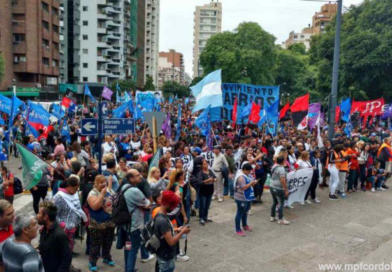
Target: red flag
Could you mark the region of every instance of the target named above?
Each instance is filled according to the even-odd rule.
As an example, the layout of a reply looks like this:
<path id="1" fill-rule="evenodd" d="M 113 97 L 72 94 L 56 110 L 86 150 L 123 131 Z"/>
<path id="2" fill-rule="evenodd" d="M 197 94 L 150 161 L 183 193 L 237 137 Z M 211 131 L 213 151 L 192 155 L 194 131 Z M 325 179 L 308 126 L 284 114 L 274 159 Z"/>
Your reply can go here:
<path id="1" fill-rule="evenodd" d="M 72 101 L 72 100 L 67 97 L 63 97 L 61 105 L 67 108 L 69 108 Z"/>
<path id="2" fill-rule="evenodd" d="M 338 123 L 340 119 L 340 117 L 341 111 L 340 106 L 336 106 L 335 111 L 335 123 Z"/>
<path id="3" fill-rule="evenodd" d="M 257 124 L 260 120 L 260 105 L 256 104 L 257 103 L 252 102 L 252 106 L 251 111 L 249 117 L 249 122 L 251 122 Z"/>
<path id="4" fill-rule="evenodd" d="M 289 101 L 281 110 L 280 112 L 279 119 L 282 119 L 284 116 L 285 118 L 285 116 L 287 112 L 290 108 Z"/>
<path id="5" fill-rule="evenodd" d="M 232 115 L 233 127 L 234 128 L 236 124 L 237 116 L 238 100 L 237 100 L 238 98 L 236 97 L 234 102 Z"/>
<path id="6" fill-rule="evenodd" d="M 54 131 L 54 127 L 50 125 L 48 127 L 44 126 L 41 124 L 31 122 L 28 122 L 35 130 L 39 131 L 41 128 L 43 131 L 43 132 L 38 138 L 39 141 L 42 138 L 47 138 L 50 131 Z"/>
<path id="7" fill-rule="evenodd" d="M 297 126 L 301 123 L 308 114 L 309 104 L 309 94 L 307 94 L 303 96 L 296 99 L 293 104 L 290 108 L 292 115 L 294 125 Z"/>
<path id="8" fill-rule="evenodd" d="M 373 116 L 382 115 L 383 107 L 385 103 L 384 98 L 380 98 L 380 99 L 368 101 L 353 101 L 351 109 L 351 113 L 358 112 L 360 112 L 360 117 L 367 116 Z"/>

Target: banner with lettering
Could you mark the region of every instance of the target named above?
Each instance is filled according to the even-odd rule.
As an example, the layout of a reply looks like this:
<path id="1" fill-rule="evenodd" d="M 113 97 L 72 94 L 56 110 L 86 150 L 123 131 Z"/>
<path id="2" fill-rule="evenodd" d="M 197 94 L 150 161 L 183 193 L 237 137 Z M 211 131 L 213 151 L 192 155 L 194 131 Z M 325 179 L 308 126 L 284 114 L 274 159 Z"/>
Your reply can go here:
<path id="1" fill-rule="evenodd" d="M 368 101 L 353 101 L 351 108 L 351 113 L 360 112 L 360 116 L 362 117 L 367 116 L 375 116 L 382 115 L 383 113 L 384 103 L 385 105 L 384 97 L 379 99 Z"/>
<path id="2" fill-rule="evenodd" d="M 223 99 L 222 118 L 224 120 L 232 120 L 232 114 L 234 102 L 236 97 L 238 97 L 238 105 L 237 112 L 240 114 L 246 106 L 250 105 L 254 101 L 261 106 L 261 110 L 266 109 L 279 99 L 279 86 L 259 86 L 243 84 L 231 83 L 223 83 L 222 86 Z M 237 124 L 247 123 L 248 118 L 241 119 L 238 115 Z"/>
<path id="3" fill-rule="evenodd" d="M 308 169 L 303 169 L 296 171 L 290 172 L 287 176 L 287 185 L 289 193 L 288 202 L 289 206 L 293 203 L 298 202 L 300 203 L 304 201 L 305 196 L 310 186 L 311 180 L 312 180 L 313 170 L 312 168 Z"/>

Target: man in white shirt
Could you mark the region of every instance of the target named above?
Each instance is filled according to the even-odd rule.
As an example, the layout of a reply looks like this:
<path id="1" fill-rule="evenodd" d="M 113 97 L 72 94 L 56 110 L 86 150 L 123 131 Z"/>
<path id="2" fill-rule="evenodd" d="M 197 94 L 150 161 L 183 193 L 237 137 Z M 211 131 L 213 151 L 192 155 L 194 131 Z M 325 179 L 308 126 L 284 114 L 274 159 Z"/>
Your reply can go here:
<path id="1" fill-rule="evenodd" d="M 224 166 L 228 167 L 228 163 L 225 157 L 221 152 L 221 146 L 217 145 L 218 146 L 214 146 L 213 152 L 214 156 L 214 158 L 212 166 L 212 170 L 217 178 L 217 182 L 214 183 L 214 190 L 213 201 L 217 196 L 218 198 L 218 202 L 222 202 L 223 200 L 223 191 L 224 187 L 223 184 L 222 167 Z"/>

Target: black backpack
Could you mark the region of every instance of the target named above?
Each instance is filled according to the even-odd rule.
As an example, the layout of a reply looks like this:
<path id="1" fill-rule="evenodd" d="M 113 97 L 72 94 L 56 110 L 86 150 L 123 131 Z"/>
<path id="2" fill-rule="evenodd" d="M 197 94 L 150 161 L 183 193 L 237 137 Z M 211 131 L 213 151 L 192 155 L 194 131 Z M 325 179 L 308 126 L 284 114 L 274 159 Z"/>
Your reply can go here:
<path id="1" fill-rule="evenodd" d="M 160 238 L 156 236 L 155 229 L 155 221 L 158 216 L 164 216 L 163 214 L 157 213 L 156 216 L 147 223 L 145 225 L 141 233 L 142 242 L 145 247 L 150 253 L 155 254 L 159 248 L 160 246 Z"/>
<path id="2" fill-rule="evenodd" d="M 111 195 L 113 209 L 112 210 L 112 218 L 114 223 L 119 226 L 122 225 L 126 225 L 130 223 L 131 223 L 131 215 L 135 209 L 131 212 L 128 211 L 128 209 L 125 197 L 125 193 L 128 189 L 132 188 L 132 186 L 128 186 L 124 191 L 120 188 L 118 192 L 112 196 Z"/>
<path id="3" fill-rule="evenodd" d="M 14 195 L 21 194 L 23 192 L 23 188 L 22 183 L 20 179 L 16 177 L 14 177 L 14 182 L 13 186 L 14 190 Z"/>

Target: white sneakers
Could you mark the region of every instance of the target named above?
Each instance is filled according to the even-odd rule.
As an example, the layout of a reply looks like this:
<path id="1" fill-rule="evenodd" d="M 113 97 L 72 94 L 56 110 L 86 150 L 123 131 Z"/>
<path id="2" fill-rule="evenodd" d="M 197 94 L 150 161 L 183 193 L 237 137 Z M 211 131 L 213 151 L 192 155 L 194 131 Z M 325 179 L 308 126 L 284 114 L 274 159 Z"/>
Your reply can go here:
<path id="1" fill-rule="evenodd" d="M 317 198 L 315 198 L 314 201 L 316 203 L 321 203 L 321 201 Z"/>
<path id="2" fill-rule="evenodd" d="M 178 254 L 177 256 L 177 260 L 175 261 L 180 262 L 185 262 L 189 261 L 189 256 L 185 255 Z"/>
<path id="3" fill-rule="evenodd" d="M 218 201 L 219 202 L 223 202 L 223 198 L 219 198 Z"/>
<path id="4" fill-rule="evenodd" d="M 216 198 L 216 196 L 214 194 L 212 197 L 212 200 L 215 200 Z"/>
<path id="5" fill-rule="evenodd" d="M 290 222 L 288 221 L 283 218 L 282 220 L 278 220 L 278 224 L 283 225 L 289 225 Z"/>
<path id="6" fill-rule="evenodd" d="M 279 219 L 277 217 L 270 217 L 270 222 L 275 222 Z"/>
<path id="7" fill-rule="evenodd" d="M 151 255 L 146 259 L 142 259 L 141 261 L 142 263 L 146 263 L 151 261 L 155 259 L 155 256 L 153 254 L 149 254 Z"/>
<path id="8" fill-rule="evenodd" d="M 375 188 L 371 188 L 371 192 L 375 192 Z"/>
<path id="9" fill-rule="evenodd" d="M 304 201 L 308 204 L 312 204 L 313 203 L 309 200 Z"/>

